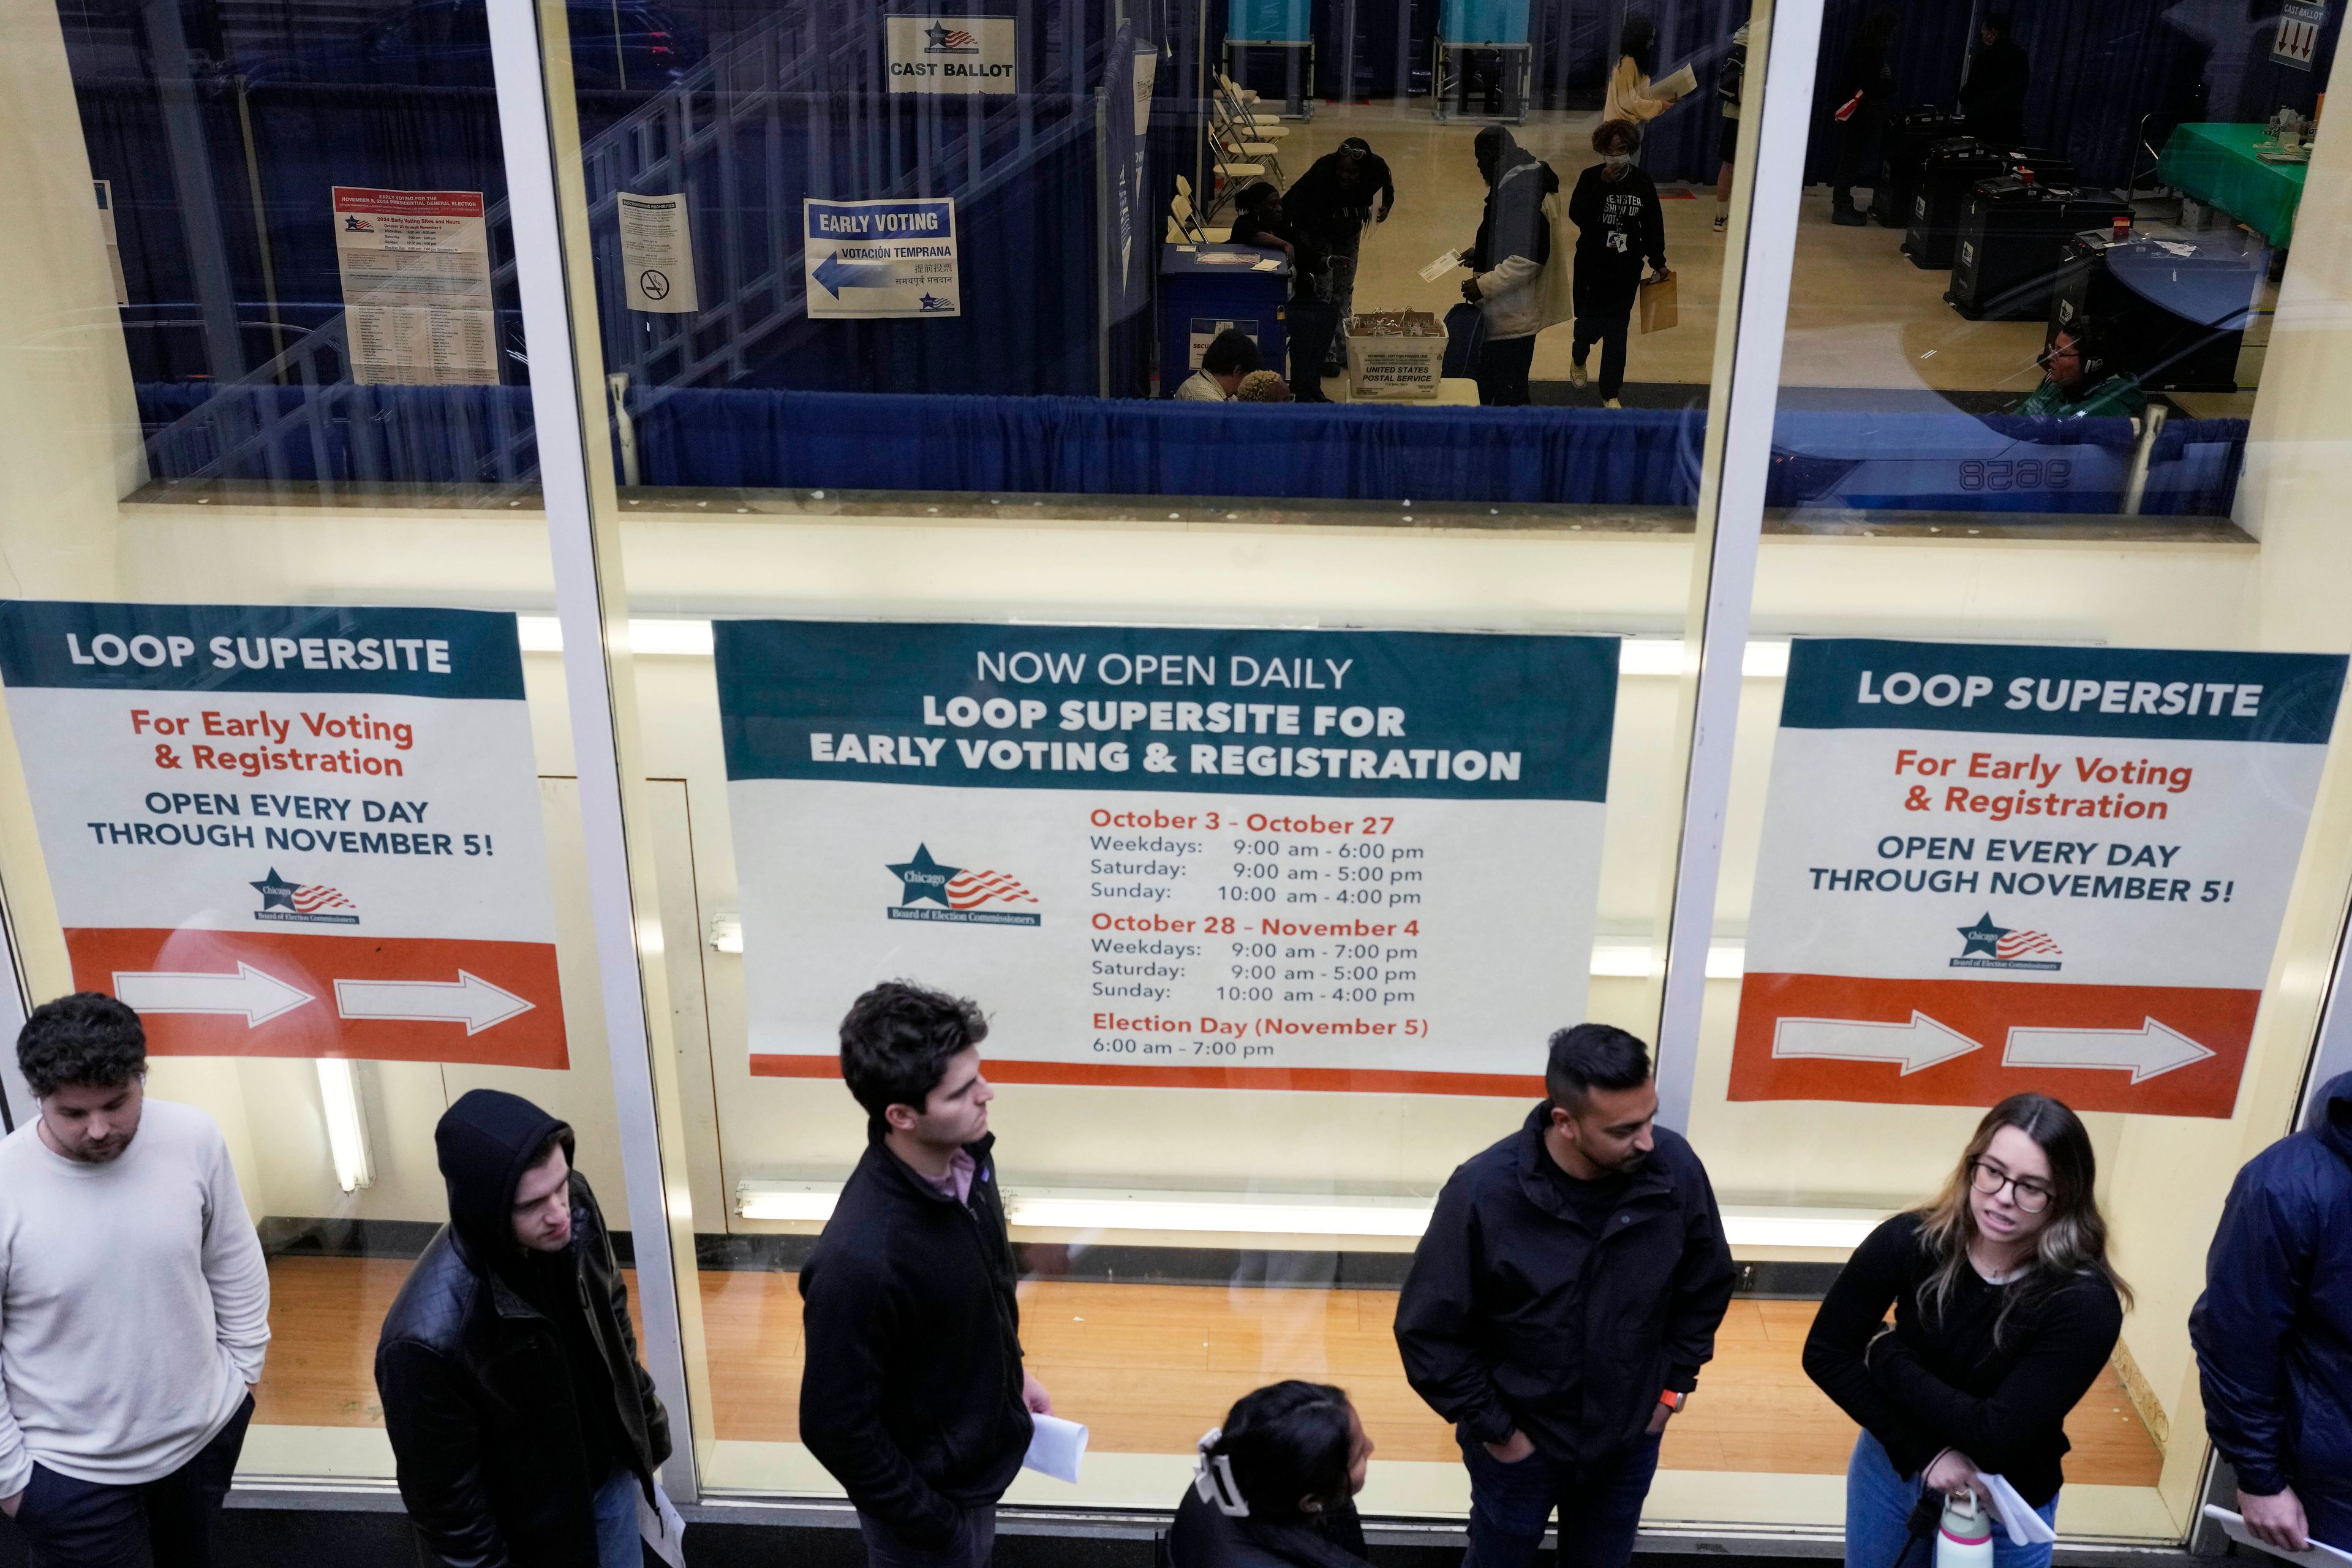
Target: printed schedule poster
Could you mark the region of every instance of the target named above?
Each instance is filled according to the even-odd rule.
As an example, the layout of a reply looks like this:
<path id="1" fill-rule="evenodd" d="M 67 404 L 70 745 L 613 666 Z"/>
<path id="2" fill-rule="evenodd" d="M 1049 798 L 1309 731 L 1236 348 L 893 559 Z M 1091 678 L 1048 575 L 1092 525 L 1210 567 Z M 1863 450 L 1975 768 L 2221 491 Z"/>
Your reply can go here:
<path id="1" fill-rule="evenodd" d="M 1770 778 L 1730 1077 L 1730 1097 L 1986 1106 L 2020 1090 L 2049 1093 L 2081 1110 L 2221 1118 L 2231 1115 L 2345 679 L 2342 656 L 1801 638 L 1793 646 Z"/>
<path id="2" fill-rule="evenodd" d="M 514 616 L 448 609 L 143 605 L 0 601 L 0 677 L 77 988 L 111 993 L 142 1013 L 151 1050 L 159 1054 L 421 1060 L 563 1069 L 568 1064 L 537 777 Z"/>
<path id="3" fill-rule="evenodd" d="M 1583 1016 L 1593 932 L 1618 657 L 1615 637 L 742 621 L 716 623 L 716 660 L 742 910 L 751 1071 L 774 1077 L 837 1075 L 839 1020 L 856 994 L 896 977 L 975 997 L 992 1016 L 987 1070 L 1003 1081 L 1522 1096 L 1539 1093 L 1546 1037 Z"/>
<path id="4" fill-rule="evenodd" d="M 337 186 L 331 192 L 339 272 L 348 320 L 347 336 L 353 379 L 362 384 L 496 384 L 499 379 L 484 197 L 480 192 L 390 190 Z"/>

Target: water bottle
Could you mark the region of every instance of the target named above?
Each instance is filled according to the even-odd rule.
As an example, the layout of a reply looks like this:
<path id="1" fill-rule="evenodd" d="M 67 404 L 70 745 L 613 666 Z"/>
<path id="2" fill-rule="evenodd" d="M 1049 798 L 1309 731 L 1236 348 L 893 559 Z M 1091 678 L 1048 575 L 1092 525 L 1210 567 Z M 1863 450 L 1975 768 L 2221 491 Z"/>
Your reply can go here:
<path id="1" fill-rule="evenodd" d="M 1936 1542 L 1935 1568 L 1990 1568 L 1993 1562 L 1992 1524 L 1989 1512 L 1972 1493 L 1956 1492 L 1947 1498 Z"/>

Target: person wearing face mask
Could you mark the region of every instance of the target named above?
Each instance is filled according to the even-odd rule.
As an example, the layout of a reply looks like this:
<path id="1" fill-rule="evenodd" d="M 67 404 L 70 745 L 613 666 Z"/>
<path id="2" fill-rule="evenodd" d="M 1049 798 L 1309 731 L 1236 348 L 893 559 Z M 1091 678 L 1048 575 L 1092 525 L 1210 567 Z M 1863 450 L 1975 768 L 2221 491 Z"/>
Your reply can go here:
<path id="1" fill-rule="evenodd" d="M 410 1272 L 382 1326 L 374 1371 L 402 1497 L 421 1540 L 421 1561 L 447 1568 L 637 1568 L 643 1560 L 639 1506 L 659 1507 L 656 1472 L 671 1452 L 667 1415 L 638 1354 L 621 1271 L 594 1193 L 576 1168 L 573 1130 L 532 1102 L 504 1091 L 475 1089 L 453 1103 L 434 1130 L 451 1216 Z"/>
<path id="2" fill-rule="evenodd" d="M 1621 1028 L 1584 1023 L 1550 1037 L 1546 1098 L 1517 1131 L 1457 1168 L 1442 1191 L 1400 1296 L 1394 1331 L 1411 1385 L 1456 1432 L 1473 1489 L 1466 1568 L 1531 1568 L 1554 1507 L 1559 1510 L 1559 1568 L 1626 1568 L 1668 1420 L 1690 1396 L 1732 1296 L 1737 1273 L 1705 1167 L 1682 1136 L 1654 1123 L 1658 1103 L 1645 1045 Z"/>
<path id="3" fill-rule="evenodd" d="M 1221 1426 L 1202 1437 L 1194 1481 L 1186 1489 L 1161 1547 L 1159 1568 L 1365 1568 L 1370 1554 L 1353 1498 L 1363 1489 L 1374 1446 L 1344 1390 L 1292 1379 L 1260 1388 L 1236 1401 Z"/>
<path id="4" fill-rule="evenodd" d="M 2082 1121 L 2060 1100 L 2029 1092 L 2006 1099 L 1986 1114 L 1937 1199 L 1886 1220 L 1861 1243 L 1824 1298 L 1804 1346 L 1803 1367 L 1815 1383 L 1862 1427 L 1848 1466 L 1844 1561 L 1860 1568 L 1930 1568 L 1932 1543 L 1910 1526 L 1924 1490 L 1986 1496 L 1985 1474 L 2002 1475 L 2045 1522 L 2054 1519 L 2068 1445 L 2063 1420 L 2098 1377 L 2116 1344 L 2129 1290 L 2106 1259 L 2106 1227 L 2094 1195 L 2095 1156 Z M 1999 1528 L 1992 1532 L 1995 1568 L 2048 1568 L 2049 1543 L 2017 1545 Z"/>
<path id="5" fill-rule="evenodd" d="M 1592 134 L 1592 145 L 1603 161 L 1582 171 L 1569 201 L 1568 216 L 1579 229 L 1572 291 L 1575 314 L 1570 379 L 1578 386 L 1587 384 L 1586 360 L 1595 342 L 1601 347 L 1599 388 L 1604 407 L 1619 408 L 1626 361 L 1628 331 L 1646 261 L 1658 278 L 1665 276 L 1663 212 L 1654 183 L 1632 162 L 1642 134 L 1637 127 L 1622 121 L 1603 121 Z"/>
<path id="6" fill-rule="evenodd" d="M 1475 371 L 1481 405 L 1526 405 L 1530 400 L 1528 379 L 1537 334 L 1544 323 L 1538 291 L 1539 276 L 1550 260 L 1550 226 L 1542 207 L 1546 196 L 1559 191 L 1559 177 L 1549 165 L 1519 147 L 1507 130 L 1491 125 L 1480 129 L 1474 141 L 1474 157 L 1487 191 L 1477 235 L 1461 259 L 1476 276 L 1462 284 L 1463 300 L 1480 305 L 1486 337 Z"/>

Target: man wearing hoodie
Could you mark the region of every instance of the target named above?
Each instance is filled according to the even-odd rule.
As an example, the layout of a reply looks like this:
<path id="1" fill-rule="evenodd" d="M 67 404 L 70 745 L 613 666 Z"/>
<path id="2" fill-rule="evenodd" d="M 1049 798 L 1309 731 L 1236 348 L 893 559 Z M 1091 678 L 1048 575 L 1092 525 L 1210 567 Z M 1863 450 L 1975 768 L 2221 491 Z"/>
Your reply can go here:
<path id="1" fill-rule="evenodd" d="M 1015 1293 L 1016 1272 L 986 1123 L 992 1090 L 979 1071 L 987 1023 L 975 1004 L 899 981 L 874 986 L 855 1002 L 840 1027 L 842 1069 L 848 1089 L 868 1114 L 868 1144 L 801 1274 L 805 1349 L 799 1420 L 801 1436 L 855 1504 L 872 1568 L 982 1568 L 992 1552 L 995 1504 L 1020 1468 L 1032 1436 L 1032 1415 L 1051 1412 L 1045 1389 L 1024 1369 Z"/>
<path id="2" fill-rule="evenodd" d="M 2240 1509 L 2252 1533 L 2275 1549 L 2299 1552 L 2314 1542 L 2352 1552 L 2352 1072 L 2329 1080 L 2315 1099 L 2303 1131 L 2271 1145 L 2239 1172 L 2209 1254 L 2207 1287 L 2192 1311 L 2189 1323 L 2210 1438 L 2237 1473 Z"/>
<path id="3" fill-rule="evenodd" d="M 374 1369 L 403 1499 L 432 1562 L 448 1568 L 641 1568 L 638 1501 L 656 1506 L 655 1472 L 671 1451 L 667 1415 L 639 1359 L 620 1272 L 600 1207 L 587 1182 L 573 1167 L 572 1129 L 528 1100 L 499 1090 L 472 1089 L 442 1116 L 434 1134 L 451 1214 L 409 1275 L 383 1322 Z"/>
<path id="4" fill-rule="evenodd" d="M 1438 1415 L 1454 1425 L 1473 1489 L 1465 1568 L 1532 1568 L 1553 1508 L 1559 1510 L 1559 1568 L 1627 1568 L 1666 1424 L 1694 1389 L 1734 1289 L 1736 1273 L 1706 1173 L 1685 1140 L 1654 1122 L 1658 1102 L 1644 1044 L 1622 1029 L 1585 1023 L 1551 1037 L 1547 1094 L 1520 1131 L 1461 1165 L 1444 1187 L 1401 1294 L 1394 1328 L 1408 1381 Z"/>
<path id="5" fill-rule="evenodd" d="M 1480 129 L 1474 141 L 1474 156 L 1488 190 L 1476 238 L 1462 258 L 1476 276 L 1462 284 L 1463 299 L 1479 305 L 1485 324 L 1485 342 L 1476 372 L 1481 404 L 1496 405 L 1526 405 L 1529 401 L 1529 373 L 1538 332 L 1543 325 L 1537 281 L 1550 258 L 1550 229 L 1542 209 L 1543 200 L 1560 189 L 1558 174 L 1545 163 L 1520 148 L 1507 129 L 1492 125 Z"/>

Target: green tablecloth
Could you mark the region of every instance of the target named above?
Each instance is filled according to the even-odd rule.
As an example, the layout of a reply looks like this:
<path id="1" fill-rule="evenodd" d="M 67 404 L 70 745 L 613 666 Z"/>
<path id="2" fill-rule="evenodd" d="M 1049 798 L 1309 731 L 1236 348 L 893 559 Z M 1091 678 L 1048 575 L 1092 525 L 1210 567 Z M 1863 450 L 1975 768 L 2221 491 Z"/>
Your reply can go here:
<path id="1" fill-rule="evenodd" d="M 2234 123 L 2184 123 L 2176 128 L 2160 154 L 2161 177 L 2167 184 L 2221 211 L 2262 233 L 2276 247 L 2290 244 L 2296 211 L 2305 185 L 2306 163 L 2264 163 L 2254 149 L 2267 135 L 2264 125 Z"/>

